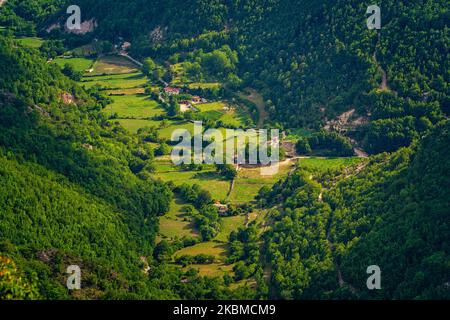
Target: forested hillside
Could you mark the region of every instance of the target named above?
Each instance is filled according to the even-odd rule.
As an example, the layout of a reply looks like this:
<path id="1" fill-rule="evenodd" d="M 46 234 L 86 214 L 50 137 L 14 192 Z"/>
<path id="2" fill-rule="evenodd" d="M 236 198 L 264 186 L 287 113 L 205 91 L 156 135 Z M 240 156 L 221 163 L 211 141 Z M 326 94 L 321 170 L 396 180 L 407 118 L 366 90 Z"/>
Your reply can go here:
<path id="1" fill-rule="evenodd" d="M 446 191 L 449 186 L 449 159 L 450 126 L 448 121 L 441 124 L 418 145 L 400 150 L 392 155 L 382 154 L 343 173 L 319 173 L 303 168 L 285 180 L 279 182 L 273 189 L 260 192 L 260 197 L 269 206 L 282 203 L 281 209 L 274 209 L 270 215 L 274 225 L 265 235 L 267 264 L 271 267 L 270 294 L 273 298 L 302 299 L 346 298 L 407 299 L 426 299 L 449 298 L 448 279 L 450 268 L 448 215 L 450 211 L 450 202 Z M 366 267 L 377 264 L 382 270 L 382 290 L 368 291 L 366 285 Z"/>
<path id="2" fill-rule="evenodd" d="M 94 265 L 98 261 L 100 266 L 128 274 L 130 269 L 139 274 L 140 256 L 151 256 L 154 238 L 157 228 L 157 217 L 167 211 L 171 195 L 170 190 L 162 183 L 143 180 L 134 175 L 133 170 L 145 172 L 146 163 L 150 163 L 153 155 L 145 145 L 138 145 L 137 140 L 117 128 L 108 127 L 98 112 L 100 108 L 95 99 L 61 74 L 57 67 L 49 65 L 32 50 L 18 49 L 10 39 L 0 38 L 0 61 L 2 68 L 0 102 L 0 141 L 2 158 L 1 237 L 7 252 L 36 259 L 42 250 L 52 252 L 45 255 L 68 254 L 75 259 L 85 259 Z M 57 297 L 51 292 L 46 292 L 44 296 Z M 35 268 L 42 268 L 38 265 L 30 267 L 31 272 Z M 99 278 L 106 280 L 104 274 Z"/>
<path id="3" fill-rule="evenodd" d="M 368 30 L 366 9 L 373 1 L 327 0 L 79 0 L 83 30 L 77 32 L 66 29 L 68 0 L 8 0 L 0 7 L 0 299 L 449 299 L 450 251 L 449 231 L 450 143 L 450 44 L 448 0 L 380 0 L 382 30 Z M 203 121 L 205 129 L 232 129 L 277 128 L 282 130 L 279 171 L 275 176 L 262 177 L 258 166 L 194 164 L 175 166 L 170 159 L 174 129 L 186 129 L 193 135 L 195 121 Z M 66 288 L 66 268 L 73 263 L 83 270 L 82 290 L 71 291 Z M 367 290 L 367 266 L 381 267 L 381 290 Z"/>
<path id="4" fill-rule="evenodd" d="M 133 42 L 132 51 L 139 56 L 152 56 L 159 59 L 167 59 L 174 53 L 187 53 L 197 50 L 211 51 L 226 44 L 239 53 L 238 75 L 244 80 L 243 85 L 250 85 L 261 91 L 272 119 L 288 128 L 304 127 L 316 129 L 343 112 L 356 109 L 354 119 L 361 117 L 364 121 L 351 127 L 347 134 L 355 138 L 370 152 L 392 151 L 409 144 L 449 112 L 449 8 L 446 0 L 380 1 L 382 12 L 382 31 L 368 30 L 366 26 L 366 10 L 371 1 L 266 1 L 151 1 L 139 0 L 120 2 L 80 0 L 84 20 L 95 19 L 99 25 L 93 33 L 84 35 L 86 42 L 96 36 L 115 43 L 120 36 Z M 49 15 L 55 8 L 55 1 L 35 1 L 15 7 L 14 13 L 2 13 L 2 20 L 22 31 L 23 21 L 33 18 L 41 31 L 56 21 L 64 22 L 66 17 L 62 11 Z M 5 8 L 14 7 L 16 1 L 9 1 Z M 80 42 L 80 35 L 75 41 L 73 35 L 67 40 Z M 53 30 L 55 37 L 62 31 Z"/>

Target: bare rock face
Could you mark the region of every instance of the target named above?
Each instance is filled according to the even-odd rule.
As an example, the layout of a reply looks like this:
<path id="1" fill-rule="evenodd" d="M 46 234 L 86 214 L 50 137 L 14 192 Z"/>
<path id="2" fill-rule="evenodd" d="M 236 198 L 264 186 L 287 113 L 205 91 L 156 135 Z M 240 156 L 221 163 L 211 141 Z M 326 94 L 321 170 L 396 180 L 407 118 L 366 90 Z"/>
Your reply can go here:
<path id="1" fill-rule="evenodd" d="M 359 126 L 364 125 L 368 123 L 367 117 L 361 116 L 357 116 L 355 108 L 345 112 L 340 115 L 335 119 L 326 122 L 324 129 L 330 131 L 336 131 L 340 133 L 344 133 L 351 130 L 355 129 Z"/>
<path id="2" fill-rule="evenodd" d="M 68 29 L 66 25 L 64 28 L 65 32 L 69 33 L 78 34 L 82 35 L 88 33 L 93 32 L 98 25 L 96 20 L 95 19 L 91 19 L 81 23 L 80 28 L 81 29 Z"/>
<path id="3" fill-rule="evenodd" d="M 62 92 L 60 95 L 61 99 L 64 104 L 76 104 L 76 100 L 74 96 L 69 93 L 65 92 Z"/>
<path id="4" fill-rule="evenodd" d="M 164 41 L 164 34 L 167 30 L 167 26 L 166 28 L 162 28 L 161 26 L 157 26 L 154 30 L 150 32 L 150 40 L 154 43 L 160 43 Z"/>
<path id="5" fill-rule="evenodd" d="M 69 29 L 65 23 L 60 21 L 52 24 L 46 28 L 46 32 L 49 33 L 55 30 L 61 29 L 63 25 L 64 27 L 64 32 L 69 33 L 82 35 L 88 33 L 93 32 L 98 25 L 96 20 L 95 19 L 91 19 L 85 21 L 80 24 L 80 29 Z"/>
<path id="6" fill-rule="evenodd" d="M 55 23 L 51 25 L 46 29 L 47 34 L 48 33 L 49 33 L 53 31 L 54 30 L 60 29 L 61 27 L 60 23 Z"/>

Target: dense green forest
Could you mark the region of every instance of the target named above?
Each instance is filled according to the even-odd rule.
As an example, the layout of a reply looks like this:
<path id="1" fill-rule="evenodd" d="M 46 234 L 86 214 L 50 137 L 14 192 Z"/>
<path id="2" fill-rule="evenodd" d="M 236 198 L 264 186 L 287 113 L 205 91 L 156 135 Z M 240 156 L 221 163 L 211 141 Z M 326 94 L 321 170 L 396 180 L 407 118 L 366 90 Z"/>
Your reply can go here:
<path id="1" fill-rule="evenodd" d="M 447 0 L 381 0 L 382 30 L 368 30 L 366 9 L 373 1 L 191 0 L 131 0 L 125 1 L 79 0 L 83 21 L 96 21 L 89 33 L 73 34 L 64 29 L 68 0 L 8 0 L 0 9 L 0 232 L 0 299 L 449 299 L 450 251 L 449 213 L 450 105 L 449 8 Z M 227 234 L 223 244 L 233 276 L 203 276 L 190 265 L 212 265 L 218 258 L 207 253 L 174 256 L 175 251 L 216 240 L 227 227 L 210 192 L 189 180 L 177 186 L 159 179 L 154 158 L 169 155 L 170 147 L 158 132 L 168 121 L 203 120 L 207 128 L 234 128 L 242 125 L 227 124 L 206 114 L 181 112 L 179 102 L 190 95 L 177 98 L 160 95 L 154 88 L 156 82 L 170 82 L 178 76 L 170 67 L 181 63 L 191 81 L 220 83 L 218 88 L 192 88 L 190 93 L 212 100 L 219 97 L 242 103 L 251 117 L 244 122 L 251 128 L 262 112 L 254 102 L 243 99 L 241 93 L 249 89 L 261 95 L 265 117 L 261 127 L 282 129 L 292 137 L 297 154 L 305 156 L 351 157 L 358 146 L 372 156 L 332 169 L 303 165 L 300 159 L 296 168 L 272 186 L 261 187 L 255 202 L 237 206 L 228 205 L 230 218 L 245 216 L 245 224 Z M 67 64 L 62 67 L 50 62 L 68 53 L 77 56 L 77 48 L 89 47 L 91 52 L 82 58 L 96 59 L 112 52 L 125 41 L 132 43 L 128 53 L 143 63 L 142 71 L 147 82 L 139 90 L 159 103 L 167 116 L 155 115 L 145 121 L 161 121 L 160 127 L 139 128 L 136 135 L 114 121 L 118 114 L 108 115 L 102 111 L 113 102 L 105 87 L 80 85 L 84 73 Z M 174 201 L 181 201 L 198 235 L 167 240 L 158 238 L 160 218 L 168 213 Z M 83 268 L 83 290 L 70 292 L 65 287 L 65 268 L 72 263 Z M 232 166 L 217 166 L 209 176 L 231 184 L 230 193 L 239 174 Z M 378 265 L 382 271 L 382 290 L 366 290 L 367 266 Z M 19 44 L 20 37 L 42 37 L 42 45 L 33 49 Z M 249 219 L 256 206 L 265 214 L 263 223 Z"/>
<path id="2" fill-rule="evenodd" d="M 68 46 L 97 37 L 116 43 L 119 36 L 132 41 L 132 52 L 138 56 L 151 56 L 158 59 L 167 59 L 174 54 L 195 64 L 197 51 L 212 52 L 226 44 L 237 52 L 238 69 L 226 71 L 232 83 L 236 72 L 243 81 L 238 84 L 256 87 L 262 93 L 274 123 L 279 123 L 287 128 L 306 127 L 317 129 L 325 122 L 350 109 L 356 109 L 356 114 L 371 120 L 370 124 L 352 128 L 347 135 L 357 138 L 369 152 L 392 151 L 409 144 L 449 112 L 449 31 L 448 27 L 449 13 L 447 0 L 379 1 L 382 12 L 382 30 L 367 30 L 365 13 L 370 1 L 247 1 L 209 1 L 201 0 L 179 1 L 153 1 L 137 0 L 124 2 L 96 1 L 79 1 L 84 20 L 96 19 L 98 26 L 93 33 L 81 37 L 65 36 Z M 16 5 L 17 1 L 9 1 L 0 21 L 15 28 L 19 34 L 41 32 L 53 22 L 64 23 L 66 16 L 62 10 L 57 10 L 57 1 L 35 0 Z M 61 29 L 51 31 L 54 38 L 61 38 Z"/>
<path id="3" fill-rule="evenodd" d="M 222 293 L 224 289 L 220 282 L 208 282 L 194 273 L 187 274 L 172 268 L 170 274 L 163 270 L 170 268 L 153 260 L 154 240 L 158 224 L 158 216 L 167 212 L 172 193 L 167 185 L 150 179 L 145 173 L 146 165 L 152 162 L 153 151 L 121 128 L 109 125 L 98 111 L 100 107 L 94 93 L 86 92 L 62 75 L 57 67 L 48 65 L 34 50 L 17 48 L 11 40 L 1 37 L 0 50 L 2 68 L 0 121 L 1 131 L 0 167 L 1 195 L 0 251 L 15 261 L 4 265 L 11 265 L 13 275 L 17 274 L 16 265 L 26 279 L 33 282 L 31 293 L 27 286 L 20 292 L 22 280 L 2 282 L 0 293 L 2 297 L 28 298 L 33 297 L 60 299 L 70 297 L 64 282 L 65 267 L 70 264 L 83 265 L 85 290 L 75 298 L 212 298 L 231 297 L 232 293 Z M 76 103 L 63 103 L 63 93 L 71 95 Z M 145 266 L 157 263 L 146 276 L 143 270 Z M 180 285 L 181 279 L 192 280 Z M 17 290 L 23 295 L 10 295 Z"/>
<path id="4" fill-rule="evenodd" d="M 448 284 L 446 280 L 450 271 L 448 214 L 450 209 L 450 202 L 446 191 L 449 185 L 449 157 L 450 125 L 447 121 L 440 124 L 420 144 L 402 149 L 391 155 L 381 154 L 367 162 L 354 166 L 342 175 L 342 171 L 318 173 L 302 167 L 296 173 L 275 185 L 272 190 L 261 190 L 259 197 L 267 207 L 280 203 L 282 207 L 271 210 L 273 226 L 264 236 L 267 262 L 272 268 L 270 283 L 270 294 L 272 298 L 299 299 L 358 298 L 395 299 L 426 299 L 449 298 Z M 382 269 L 383 289 L 370 291 L 366 287 L 366 267 L 377 264 Z"/>

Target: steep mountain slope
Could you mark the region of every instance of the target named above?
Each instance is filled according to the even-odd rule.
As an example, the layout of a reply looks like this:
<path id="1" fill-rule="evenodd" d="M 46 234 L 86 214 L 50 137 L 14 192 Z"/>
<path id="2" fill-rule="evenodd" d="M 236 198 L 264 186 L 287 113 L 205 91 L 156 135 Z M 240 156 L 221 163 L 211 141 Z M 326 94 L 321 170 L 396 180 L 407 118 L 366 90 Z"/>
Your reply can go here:
<path id="1" fill-rule="evenodd" d="M 449 9 L 447 0 L 381 1 L 383 29 L 379 32 L 366 28 L 366 8 L 372 1 L 190 0 L 131 0 L 127 1 L 79 0 L 83 21 L 94 19 L 99 27 L 84 35 L 69 34 L 63 30 L 68 0 L 9 0 L 0 11 L 0 23 L 17 35 L 41 35 L 47 38 L 41 51 L 22 48 L 9 37 L 0 37 L 0 256 L 12 257 L 27 281 L 17 281 L 25 297 L 64 298 L 247 298 L 256 296 L 254 290 L 246 288 L 235 291 L 224 287 L 222 279 L 201 278 L 193 271 L 184 272 L 165 262 L 164 244 L 153 250 L 159 215 L 167 212 L 172 195 L 168 186 L 151 178 L 153 151 L 150 146 L 111 122 L 100 111 L 109 98 L 94 88 L 86 91 L 62 75 L 58 67 L 45 61 L 46 49 L 64 44 L 70 49 L 93 42 L 95 38 L 118 45 L 127 40 L 132 41 L 131 54 L 138 59 L 152 57 L 161 67 L 171 61 L 187 62 L 205 68 L 202 58 L 211 61 L 218 77 L 235 91 L 250 87 L 262 94 L 269 115 L 265 126 L 319 130 L 328 121 L 351 110 L 352 121 L 361 123 L 341 132 L 355 139 L 371 153 L 383 153 L 339 172 L 301 169 L 275 185 L 272 190 L 262 189 L 258 200 L 270 210 L 261 256 L 259 249 L 258 231 L 252 224 L 230 236 L 237 264 L 236 275 L 254 274 L 257 284 L 257 297 L 296 299 L 354 298 L 416 299 L 449 298 L 449 189 L 449 122 L 444 120 L 449 115 Z M 64 285 L 65 268 L 70 264 L 79 264 L 83 267 L 85 286 L 81 292 L 69 294 Z M 379 265 L 382 271 L 382 290 L 367 291 L 367 265 Z M 261 265 L 264 257 L 269 283 L 267 288 Z M 16 267 L 8 260 L 4 265 L 12 271 Z M 62 26 L 47 33 L 46 29 L 56 24 Z M 353 148 L 345 141 L 348 152 Z"/>
<path id="2" fill-rule="evenodd" d="M 59 298 L 67 295 L 62 279 L 66 266 L 61 262 L 80 261 L 87 266 L 87 273 L 96 273 L 89 288 L 95 291 L 84 293 L 91 297 L 104 295 L 112 276 L 121 279 L 126 275 L 128 281 L 142 277 L 140 256 L 151 257 L 158 224 L 158 216 L 167 211 L 171 198 L 171 191 L 166 185 L 145 178 L 145 168 L 152 163 L 153 151 L 120 128 L 109 126 L 99 112 L 101 107 L 94 97 L 63 76 L 57 68 L 46 63 L 35 51 L 19 48 L 9 39 L 0 37 L 0 64 L 3 71 L 0 77 L 0 141 L 2 190 L 0 204 L 1 223 L 0 240 L 6 244 L 0 251 L 15 256 L 19 267 L 26 265 L 29 272 L 43 271 L 40 276 L 49 275 L 50 280 L 40 279 L 41 293 L 45 297 Z M 125 281 L 119 279 L 116 288 L 125 289 L 127 285 Z M 44 267 L 41 263 L 33 264 L 37 258 L 48 264 Z M 52 274 L 42 268 L 57 269 Z M 95 276 L 102 284 L 96 283 Z"/>
<path id="3" fill-rule="evenodd" d="M 391 156 L 383 154 L 371 160 L 364 169 L 356 167 L 354 171 L 338 178 L 339 182 L 328 190 L 321 190 L 321 186 L 311 179 L 311 173 L 303 169 L 280 183 L 271 191 L 260 196 L 268 202 L 282 206 L 272 213 L 273 227 L 266 234 L 266 254 L 272 270 L 271 281 L 271 296 L 281 298 L 317 298 L 436 299 L 449 298 L 448 278 L 450 273 L 450 252 L 449 223 L 450 203 L 447 192 L 450 182 L 448 163 L 450 135 L 450 123 L 441 124 L 417 146 L 400 150 Z M 374 264 L 381 268 L 381 290 L 368 290 L 366 286 L 367 275 L 366 268 Z M 313 179 L 320 179 L 320 174 L 314 173 Z"/>
<path id="4" fill-rule="evenodd" d="M 210 51 L 228 43 L 240 56 L 239 74 L 244 80 L 244 85 L 256 87 L 263 95 L 273 123 L 279 122 L 287 128 L 319 128 L 326 122 L 349 110 L 356 110 L 353 120 L 360 119 L 346 134 L 357 139 L 370 152 L 392 151 L 409 144 L 442 117 L 442 112 L 449 114 L 449 58 L 448 45 L 450 38 L 448 26 L 449 16 L 448 2 L 444 0 L 382 1 L 382 31 L 368 30 L 366 26 L 366 8 L 374 3 L 367 1 L 311 1 L 307 0 L 289 1 L 210 1 L 200 0 L 178 1 L 161 1 L 133 0 L 121 2 L 83 0 L 78 3 L 82 11 L 83 21 L 94 19 L 98 26 L 93 33 L 82 36 L 65 36 L 60 28 L 52 31 L 54 37 L 66 37 L 68 43 L 77 44 L 98 37 L 116 44 L 120 36 L 132 41 L 132 54 L 166 59 L 173 53 L 199 50 Z M 38 25 L 37 30 L 44 30 L 56 22 L 63 26 L 67 15 L 61 2 L 35 0 L 25 8 L 13 1 L 6 5 L 6 10 L 1 16 L 0 22 L 21 32 L 21 25 L 32 18 Z M 372 121 L 369 126 L 362 125 L 368 120 Z"/>

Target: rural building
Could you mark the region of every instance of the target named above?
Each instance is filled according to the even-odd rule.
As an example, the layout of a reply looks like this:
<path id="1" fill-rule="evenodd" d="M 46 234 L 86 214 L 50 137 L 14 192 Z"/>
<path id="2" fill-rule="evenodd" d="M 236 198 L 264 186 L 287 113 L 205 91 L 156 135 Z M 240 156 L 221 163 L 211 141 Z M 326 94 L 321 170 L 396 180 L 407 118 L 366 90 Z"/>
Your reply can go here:
<path id="1" fill-rule="evenodd" d="M 213 205 L 218 209 L 218 213 L 223 215 L 224 213 L 225 215 L 228 211 L 228 206 L 224 204 L 219 203 L 221 202 L 217 202 Z"/>
<path id="2" fill-rule="evenodd" d="M 193 108 L 190 102 L 185 100 L 179 102 L 180 110 L 182 112 L 186 112 Z"/>
<path id="3" fill-rule="evenodd" d="M 191 99 L 192 103 L 196 104 L 205 103 L 207 102 L 207 100 L 203 98 L 202 98 L 199 96 L 193 96 Z"/>
<path id="4" fill-rule="evenodd" d="M 180 94 L 181 90 L 180 88 L 166 87 L 165 86 L 164 91 L 165 93 L 171 95 L 176 95 Z"/>
<path id="5" fill-rule="evenodd" d="M 131 45 L 131 43 L 129 42 L 124 42 L 121 47 L 123 51 L 128 51 L 130 49 Z"/>

